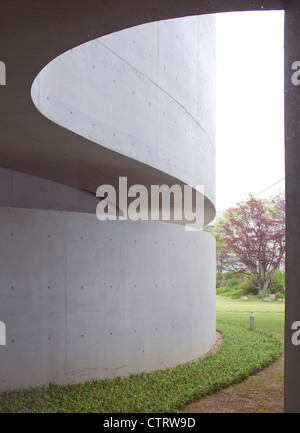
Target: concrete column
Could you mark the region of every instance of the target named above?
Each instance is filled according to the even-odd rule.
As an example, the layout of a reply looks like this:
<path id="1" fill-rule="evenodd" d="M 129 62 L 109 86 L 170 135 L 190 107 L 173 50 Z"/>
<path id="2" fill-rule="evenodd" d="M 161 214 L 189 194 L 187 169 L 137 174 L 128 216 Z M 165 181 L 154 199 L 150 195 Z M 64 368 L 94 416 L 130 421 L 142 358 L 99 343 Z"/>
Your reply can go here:
<path id="1" fill-rule="evenodd" d="M 285 11 L 285 114 L 286 178 L 287 249 L 286 264 L 286 303 L 285 326 L 285 370 L 284 374 L 285 388 L 285 412 L 300 412 L 300 339 L 299 335 L 300 315 L 300 252 L 299 248 L 300 236 L 300 114 L 300 73 L 300 69 L 295 62 L 300 62 L 300 30 L 299 26 L 300 14 L 300 6 L 299 1 L 292 1 Z"/>

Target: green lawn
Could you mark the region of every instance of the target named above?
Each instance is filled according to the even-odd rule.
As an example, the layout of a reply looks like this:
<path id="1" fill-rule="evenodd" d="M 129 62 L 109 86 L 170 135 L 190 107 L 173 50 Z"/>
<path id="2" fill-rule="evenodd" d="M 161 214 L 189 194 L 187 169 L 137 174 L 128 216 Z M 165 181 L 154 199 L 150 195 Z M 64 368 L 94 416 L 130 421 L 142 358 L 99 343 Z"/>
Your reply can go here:
<path id="1" fill-rule="evenodd" d="M 216 295 L 216 312 L 218 320 L 225 320 L 246 326 L 250 326 L 250 312 L 254 312 L 254 328 L 272 335 L 277 338 L 283 343 L 284 338 L 284 312 L 285 306 L 284 302 L 273 301 L 271 302 L 266 302 L 258 298 L 252 297 L 245 301 L 240 300 L 242 299 L 233 299 L 220 295 Z"/>
<path id="2" fill-rule="evenodd" d="M 106 413 L 127 412 L 152 412 L 156 413 L 165 412 L 176 412 L 187 404 L 215 391 L 219 390 L 242 381 L 249 375 L 265 367 L 274 361 L 282 353 L 284 310 L 284 304 L 276 301 L 267 303 L 257 299 L 252 299 L 248 301 L 234 300 L 217 295 L 217 329 L 223 334 L 223 343 L 216 353 L 194 362 L 185 364 L 172 369 L 168 368 L 149 373 L 135 374 L 125 378 L 91 380 L 81 384 L 62 386 L 51 384 L 46 387 L 38 387 L 5 392 L 0 395 L 0 413 L 11 412 L 33 412 L 37 413 L 56 412 L 76 413 L 81 412 L 102 412 Z M 249 331 L 249 311 L 255 311 L 255 331 Z"/>

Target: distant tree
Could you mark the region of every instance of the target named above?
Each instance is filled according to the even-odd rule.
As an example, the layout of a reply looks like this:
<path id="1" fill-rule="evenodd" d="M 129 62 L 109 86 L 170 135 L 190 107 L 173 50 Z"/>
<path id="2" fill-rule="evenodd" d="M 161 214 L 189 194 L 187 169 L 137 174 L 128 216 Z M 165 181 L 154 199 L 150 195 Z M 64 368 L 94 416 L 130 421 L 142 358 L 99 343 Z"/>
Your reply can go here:
<path id="1" fill-rule="evenodd" d="M 283 195 L 278 195 L 269 200 L 259 199 L 250 194 L 247 201 L 241 202 L 227 210 L 217 224 L 213 231 L 217 241 L 217 257 L 218 271 L 228 270 L 246 274 L 254 287 L 260 294 L 267 290 L 274 272 L 282 262 L 285 254 L 285 200 Z"/>

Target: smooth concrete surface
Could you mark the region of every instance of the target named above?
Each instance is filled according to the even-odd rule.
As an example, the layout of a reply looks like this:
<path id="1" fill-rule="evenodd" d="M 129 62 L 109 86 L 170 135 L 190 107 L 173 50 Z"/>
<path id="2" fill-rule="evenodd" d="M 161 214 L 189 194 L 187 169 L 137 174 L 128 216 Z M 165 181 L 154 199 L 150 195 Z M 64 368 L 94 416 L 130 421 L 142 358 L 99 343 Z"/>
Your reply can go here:
<path id="1" fill-rule="evenodd" d="M 182 226 L 156 222 L 107 221 L 99 222 L 94 214 L 0 207 L 0 269 L 1 281 L 0 304 L 0 318 L 6 325 L 6 346 L 1 346 L 0 367 L 1 374 L 0 385 L 1 390 L 23 386 L 47 384 L 50 380 L 59 383 L 79 382 L 94 377 L 111 377 L 172 366 L 192 360 L 207 352 L 215 342 L 215 242 L 213 237 L 205 232 L 187 232 Z"/>
<path id="2" fill-rule="evenodd" d="M 147 24 L 118 32 L 81 45 L 56 58 L 41 71 L 32 86 L 32 98 L 39 111 L 51 120 L 72 131 L 100 145 L 145 164 L 193 186 L 204 185 L 204 193 L 211 203 L 215 203 L 215 15 L 209 15 L 200 17 L 190 17 Z"/>
<path id="3" fill-rule="evenodd" d="M 33 385 L 47 385 L 49 381 L 65 383 L 96 377 L 111 377 L 172 366 L 192 360 L 206 353 L 215 342 L 215 240 L 205 232 L 189 232 L 177 224 L 143 221 L 98 221 L 96 214 L 96 188 L 104 183 L 116 186 L 120 176 L 127 176 L 129 185 L 134 181 L 148 187 L 154 184 L 204 184 L 206 218 L 209 222 L 215 211 L 214 92 L 214 16 L 151 24 L 119 33 L 104 40 L 95 40 L 68 52 L 44 68 L 33 85 L 31 94 L 37 106 L 50 120 L 63 126 L 60 138 L 47 141 L 50 177 L 44 172 L 39 176 L 6 167 L 0 168 L 1 284 L 0 317 L 6 325 L 7 341 L 0 358 L 0 390 Z M 76 179 L 75 184 L 55 175 L 59 170 L 68 176 L 69 168 Z M 67 130 L 86 140 L 86 144 L 80 140 L 76 145 Z M 167 55 L 167 48 L 178 40 L 173 56 Z M 141 51 L 151 59 L 152 70 L 140 55 Z M 22 160 L 35 166 L 38 161 L 27 156 Z M 43 153 L 43 146 L 37 146 L 36 155 Z M 137 41 L 136 50 L 132 49 L 132 38 Z"/>
<path id="4" fill-rule="evenodd" d="M 12 2 L 0 0 L 0 14 L 2 18 L 0 45 L 1 59 L 6 63 L 7 81 L 6 86 L 1 86 L 0 123 L 0 135 L 1 143 L 0 156 L 1 166 L 46 178 L 71 186 L 94 192 L 104 177 L 111 178 L 117 177 L 124 166 L 128 176 L 133 177 L 133 183 L 147 183 L 151 184 L 175 182 L 171 176 L 147 165 L 101 146 L 53 123 L 39 113 L 31 100 L 30 89 L 35 77 L 48 63 L 61 54 L 84 43 L 126 28 L 145 23 L 193 15 L 207 14 L 233 10 L 256 10 L 279 9 L 284 7 L 285 1 L 237 0 L 202 0 L 201 2 L 193 0 L 163 2 L 156 0 L 145 2 L 133 0 L 112 0 L 108 3 L 97 0 L 87 0 L 83 2 L 68 0 L 55 4 L 49 0 L 41 2 L 31 0 Z M 169 47 L 169 56 L 176 51 L 177 42 Z M 208 203 L 207 207 L 214 207 Z"/>
<path id="5" fill-rule="evenodd" d="M 108 3 L 97 0 L 87 0 L 83 2 L 68 0 L 55 4 L 49 0 L 38 2 L 31 0 L 12 2 L 0 0 L 0 15 L 2 19 L 0 45 L 1 59 L 6 65 L 6 86 L 1 86 L 0 123 L 0 166 L 45 178 L 94 193 L 97 187 L 107 179 L 112 183 L 120 174 L 127 175 L 132 183 L 153 184 L 175 184 L 179 180 L 155 168 L 93 142 L 52 122 L 39 113 L 31 99 L 30 91 L 33 81 L 41 70 L 50 62 L 63 53 L 84 43 L 126 28 L 136 26 L 140 24 L 180 17 L 235 10 L 283 8 L 284 1 L 274 0 L 270 1 L 246 0 L 217 1 L 174 0 L 170 2 L 163 2 L 156 0 L 141 2 L 134 0 L 112 0 Z M 206 204 L 207 223 L 214 218 L 214 205 L 207 199 Z M 176 51 L 177 43 L 169 47 L 171 53 Z"/>
<path id="6" fill-rule="evenodd" d="M 83 185 L 94 185 L 96 179 L 98 184 L 99 172 L 86 165 L 82 170 L 82 162 L 72 154 L 84 146 L 88 156 L 86 162 L 91 161 L 96 153 L 100 152 L 99 146 L 49 121 L 37 111 L 31 99 L 30 88 L 35 78 L 45 65 L 59 55 L 81 44 L 110 33 L 141 24 L 185 16 L 234 11 L 284 9 L 286 13 L 285 40 L 285 81 L 286 155 L 287 240 L 285 361 L 289 367 L 285 369 L 285 412 L 300 412 L 300 375 L 297 361 L 299 354 L 292 345 L 290 324 L 294 318 L 299 319 L 294 306 L 299 305 L 300 269 L 297 262 L 300 234 L 298 211 L 300 201 L 299 192 L 300 177 L 297 165 L 299 161 L 299 122 L 300 110 L 298 94 L 300 88 L 291 86 L 291 66 L 294 61 L 299 61 L 298 55 L 299 37 L 297 26 L 299 11 L 299 2 L 295 0 L 201 0 L 174 0 L 166 2 L 155 0 L 144 2 L 133 0 L 110 0 L 109 4 L 98 0 L 88 0 L 76 3 L 72 0 L 54 3 L 50 1 L 37 2 L 33 0 L 10 2 L 0 0 L 1 30 L 0 46 L 1 59 L 6 65 L 6 86 L 1 86 L 0 111 L 0 156 L 1 166 L 46 178 L 71 186 L 84 189 Z M 148 176 L 147 168 L 112 151 L 106 154 L 102 147 L 102 156 L 108 156 L 118 168 L 117 174 L 125 161 L 134 174 L 138 166 Z M 150 184 L 155 179 L 165 179 L 162 174 L 151 168 L 149 179 Z M 107 179 L 114 171 L 103 167 Z"/>
<path id="7" fill-rule="evenodd" d="M 49 180 L 13 170 L 0 168 L 0 207 L 24 208 L 33 209 L 54 210 L 76 212 L 83 212 L 95 214 L 99 200 L 92 193 L 74 188 Z"/>
<path id="8" fill-rule="evenodd" d="M 44 68 L 33 83 L 31 94 L 38 109 L 51 120 L 101 146 L 111 150 L 143 164 L 143 168 L 132 169 L 126 162 L 114 166 L 113 174 L 126 175 L 130 184 L 138 182 L 150 189 L 149 181 L 161 183 L 162 178 L 153 177 L 153 169 L 164 175 L 166 184 L 176 184 L 204 185 L 206 223 L 214 215 L 215 187 L 215 52 L 215 33 L 214 16 L 177 19 L 144 25 L 113 34 L 82 45 L 60 56 Z M 110 157 L 101 155 L 101 166 L 96 153 L 92 159 L 84 146 L 71 152 L 82 162 L 98 168 L 98 183 L 111 165 Z M 106 181 L 118 188 L 118 181 L 110 175 Z M 171 56 L 168 47 L 176 43 L 176 51 Z"/>

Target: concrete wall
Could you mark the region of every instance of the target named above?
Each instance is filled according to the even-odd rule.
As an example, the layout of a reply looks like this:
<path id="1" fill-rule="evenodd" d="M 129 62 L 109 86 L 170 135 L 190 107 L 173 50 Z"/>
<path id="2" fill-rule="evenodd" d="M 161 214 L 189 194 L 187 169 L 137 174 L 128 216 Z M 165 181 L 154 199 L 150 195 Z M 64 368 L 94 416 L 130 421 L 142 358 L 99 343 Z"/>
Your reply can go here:
<path id="1" fill-rule="evenodd" d="M 286 304 L 285 353 L 285 412 L 300 412 L 300 375 L 298 371 L 300 352 L 291 342 L 291 324 L 299 319 L 299 301 L 300 269 L 298 265 L 299 241 L 299 142 L 299 113 L 300 87 L 292 85 L 291 74 L 291 65 L 298 59 L 299 31 L 299 5 L 298 1 L 287 2 L 283 0 L 228 0 L 217 1 L 205 0 L 196 2 L 192 0 L 165 2 L 158 0 L 139 2 L 127 0 L 111 0 L 109 7 L 106 2 L 88 0 L 74 4 L 74 0 L 58 1 L 54 8 L 51 0 L 40 2 L 33 0 L 19 2 L 17 15 L 15 3 L 0 0 L 0 6 L 2 22 L 0 44 L 2 57 L 8 66 L 9 78 L 6 86 L 1 87 L 0 121 L 1 143 L 0 150 L 1 166 L 40 176 L 83 189 L 88 185 L 92 186 L 95 173 L 87 179 L 78 162 L 78 149 L 84 145 L 85 152 L 81 157 L 85 156 L 87 147 L 90 151 L 83 167 L 89 168 L 89 175 L 92 170 L 86 163 L 94 157 L 91 142 L 79 138 L 69 131 L 63 130 L 57 125 L 48 121 L 34 109 L 30 96 L 30 87 L 37 72 L 52 59 L 69 49 L 96 37 L 144 23 L 170 18 L 203 14 L 237 11 L 285 9 L 285 92 L 286 156 L 287 232 Z"/>
<path id="2" fill-rule="evenodd" d="M 194 359 L 207 352 L 215 341 L 215 306 L 214 239 L 206 232 L 186 232 L 183 226 L 151 222 L 110 221 L 100 222 L 95 216 L 81 213 L 22 209 L 1 207 L 0 212 L 0 269 L 1 281 L 0 304 L 0 318 L 6 325 L 6 346 L 1 346 L 0 367 L 0 390 L 22 386 L 46 384 L 50 381 L 61 383 L 84 380 L 93 377 L 108 377 L 172 366 Z"/>
<path id="3" fill-rule="evenodd" d="M 166 173 L 181 181 L 193 185 L 204 185 L 204 192 L 211 202 L 215 201 L 215 17 L 211 15 L 202 17 L 190 17 L 147 24 L 103 37 L 76 47 L 53 60 L 40 73 L 32 85 L 32 98 L 39 111 L 53 121 L 100 145 Z"/>
<path id="4" fill-rule="evenodd" d="M 99 201 L 92 193 L 67 186 L 49 180 L 8 169 L 0 168 L 0 207 L 7 207 L 66 211 L 75 212 L 80 212 L 95 213 L 97 205 Z"/>
<path id="5" fill-rule="evenodd" d="M 44 152 L 41 167 L 48 167 L 43 178 L 8 169 L 0 169 L 0 320 L 6 324 L 6 345 L 0 347 L 0 390 L 23 386 L 80 381 L 93 377 L 108 377 L 172 366 L 192 360 L 206 353 L 215 342 L 215 241 L 209 234 L 200 231 L 188 232 L 184 226 L 163 222 L 139 221 L 99 221 L 96 217 L 95 185 L 109 183 L 130 171 L 136 183 L 145 176 L 150 184 L 162 174 L 172 184 L 178 181 L 193 185 L 202 184 L 210 207 L 214 209 L 214 21 L 212 16 L 149 24 L 79 46 L 51 62 L 39 75 L 32 88 L 32 96 L 39 110 L 51 120 L 84 138 L 77 141 L 64 130 L 59 138 L 43 139 L 41 146 L 34 147 L 35 157 Z M 36 171 L 35 158 L 26 157 L 29 165 Z M 172 44 L 176 48 L 171 54 L 169 48 Z M 48 180 L 59 178 L 61 183 Z"/>

